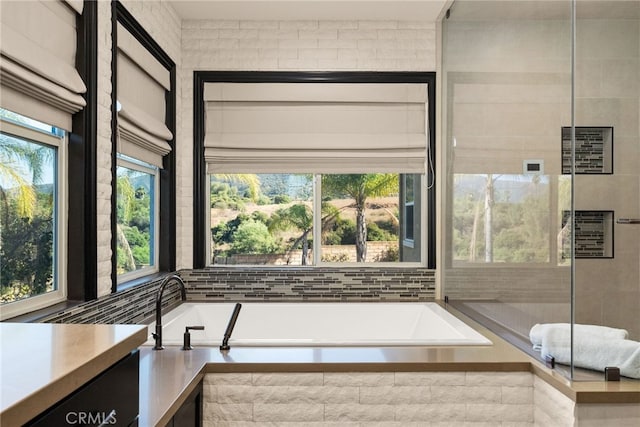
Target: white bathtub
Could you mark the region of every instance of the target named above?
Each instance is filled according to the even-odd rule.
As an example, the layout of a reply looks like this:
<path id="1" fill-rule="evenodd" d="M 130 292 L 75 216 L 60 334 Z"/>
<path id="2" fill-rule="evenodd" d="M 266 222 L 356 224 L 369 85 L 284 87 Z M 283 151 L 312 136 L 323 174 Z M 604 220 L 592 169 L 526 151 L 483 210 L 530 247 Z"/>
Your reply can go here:
<path id="1" fill-rule="evenodd" d="M 319 346 L 437 346 L 492 345 L 491 341 L 435 303 L 243 303 L 229 343 L 230 346 L 294 346 L 298 347 Z M 185 326 L 206 326 L 204 331 L 191 331 L 191 342 L 193 346 L 219 346 L 235 305 L 231 303 L 184 303 L 163 316 L 163 345 L 182 345 Z M 148 326 L 150 335 L 155 329 L 155 322 Z M 151 335 L 146 344 L 153 345 Z"/>

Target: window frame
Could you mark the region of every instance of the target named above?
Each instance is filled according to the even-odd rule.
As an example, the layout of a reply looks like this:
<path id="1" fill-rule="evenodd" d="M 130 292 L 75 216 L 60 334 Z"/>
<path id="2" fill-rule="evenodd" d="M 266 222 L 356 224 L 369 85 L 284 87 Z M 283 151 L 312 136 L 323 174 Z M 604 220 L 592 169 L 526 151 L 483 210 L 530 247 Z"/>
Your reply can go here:
<path id="1" fill-rule="evenodd" d="M 159 170 L 159 185 L 157 192 L 159 210 L 158 227 L 158 270 L 138 277 L 124 281 L 118 279 L 116 252 L 117 248 L 116 225 L 116 188 L 112 185 L 111 204 L 111 271 L 112 293 L 145 283 L 145 278 L 151 278 L 159 272 L 171 272 L 176 270 L 176 119 L 176 65 L 171 58 L 125 7 L 120 1 L 111 1 L 111 39 L 113 47 L 111 61 L 111 139 L 112 145 L 111 164 L 112 184 L 116 183 L 117 155 L 117 137 L 118 129 L 117 116 L 117 37 L 117 28 L 118 22 L 136 38 L 139 43 L 161 64 L 170 72 L 170 90 L 166 92 L 166 105 L 165 124 L 172 134 L 172 139 L 168 142 L 172 149 L 163 159 L 163 168 Z"/>
<path id="2" fill-rule="evenodd" d="M 193 269 L 204 268 L 207 264 L 207 229 L 206 194 L 208 189 L 206 167 L 204 159 L 205 119 L 204 88 L 205 83 L 218 82 L 241 83 L 409 83 L 423 83 L 428 85 L 428 133 L 429 154 L 434 160 L 436 155 L 435 136 L 437 127 L 435 106 L 436 102 L 436 72 L 382 72 L 372 71 L 362 72 L 320 71 L 302 72 L 264 71 L 193 71 L 193 246 Z M 436 242 L 437 238 L 436 215 L 436 172 L 434 168 L 428 168 L 424 179 L 431 184 L 426 190 L 426 196 L 422 202 L 425 207 L 424 215 L 426 219 L 423 233 L 426 237 L 421 245 L 426 268 L 436 269 Z"/>
<path id="3" fill-rule="evenodd" d="M 414 189 L 415 189 L 413 174 L 402 174 L 402 178 L 403 200 L 400 202 L 404 204 L 403 217 L 402 238 L 402 245 L 413 249 L 415 245 L 415 229 L 414 225 L 415 199 Z M 407 214 L 408 210 L 407 207 L 411 207 L 411 218 L 409 219 Z M 411 237 L 408 236 L 408 224 L 411 224 Z M 412 177 L 411 181 L 407 180 L 409 175 L 413 176 Z M 409 184 L 411 185 L 411 193 L 408 192 Z M 407 195 L 411 194 L 410 200 Z M 421 190 L 423 187 L 421 184 L 420 186 Z M 422 200 L 421 196 L 420 200 Z"/>
<path id="4" fill-rule="evenodd" d="M 68 148 L 69 134 L 58 135 L 54 134 L 55 127 L 51 127 L 53 132 L 49 133 L 31 127 L 0 118 L 0 130 L 6 134 L 26 141 L 51 147 L 56 149 L 55 169 L 56 183 L 54 190 L 55 199 L 53 212 L 54 220 L 54 234 L 52 263 L 53 267 L 53 278 L 56 289 L 49 292 L 2 305 L 0 312 L 0 320 L 2 320 L 46 307 L 66 300 L 68 292 L 67 280 L 68 238 L 68 209 L 69 203 L 68 196 L 69 192 L 68 185 Z"/>

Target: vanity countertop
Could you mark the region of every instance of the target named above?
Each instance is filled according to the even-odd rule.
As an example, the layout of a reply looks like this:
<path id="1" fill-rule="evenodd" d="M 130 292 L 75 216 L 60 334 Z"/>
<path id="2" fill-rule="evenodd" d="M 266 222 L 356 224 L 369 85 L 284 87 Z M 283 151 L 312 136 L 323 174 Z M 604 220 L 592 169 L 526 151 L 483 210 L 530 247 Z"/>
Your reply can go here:
<path id="1" fill-rule="evenodd" d="M 138 325 L 47 324 L 27 323 L 0 323 L 0 418 L 3 425 L 21 425 L 44 411 L 83 385 L 140 346 L 147 339 L 147 327 Z"/>

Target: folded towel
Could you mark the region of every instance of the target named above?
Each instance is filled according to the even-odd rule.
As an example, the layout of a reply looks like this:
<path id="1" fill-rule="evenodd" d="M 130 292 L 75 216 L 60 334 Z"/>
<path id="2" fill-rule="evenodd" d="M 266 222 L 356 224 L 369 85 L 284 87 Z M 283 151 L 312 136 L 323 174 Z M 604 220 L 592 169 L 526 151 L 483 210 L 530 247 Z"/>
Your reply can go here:
<path id="1" fill-rule="evenodd" d="M 623 329 L 619 329 L 603 326 L 596 325 L 574 324 L 574 336 L 597 337 L 608 339 L 624 339 L 628 338 L 628 332 Z M 543 338 L 550 330 L 557 330 L 566 331 L 566 335 L 570 333 L 570 323 L 548 323 L 546 324 L 536 324 L 531 328 L 529 336 L 534 349 L 539 350 L 542 344 Z"/>
<path id="2" fill-rule="evenodd" d="M 632 378 L 640 378 L 640 342 L 622 339 L 611 339 L 590 335 L 574 333 L 574 366 L 600 371 L 609 366 L 619 368 L 621 375 Z M 553 357 L 557 363 L 570 364 L 571 360 L 571 342 L 569 329 L 552 328 L 543 336 L 541 353 L 542 357 L 549 355 Z"/>

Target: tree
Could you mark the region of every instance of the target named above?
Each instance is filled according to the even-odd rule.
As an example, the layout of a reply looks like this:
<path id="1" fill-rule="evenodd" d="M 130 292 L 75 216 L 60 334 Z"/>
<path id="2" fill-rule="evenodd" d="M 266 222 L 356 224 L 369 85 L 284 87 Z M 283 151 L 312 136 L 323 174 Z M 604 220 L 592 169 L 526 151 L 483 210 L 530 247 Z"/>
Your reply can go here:
<path id="1" fill-rule="evenodd" d="M 365 213 L 367 199 L 371 197 L 383 197 L 399 192 L 399 176 L 396 174 L 363 174 L 331 175 L 322 175 L 322 188 L 324 194 L 334 197 L 339 197 L 350 196 L 354 201 L 354 206 L 356 210 L 356 256 L 357 262 L 365 262 L 366 258 L 367 244 L 367 231 Z"/>
<path id="2" fill-rule="evenodd" d="M 137 266 L 150 265 L 151 245 L 151 195 L 143 183 L 147 178 L 143 176 L 144 180 L 140 181 L 135 178 L 140 178 L 140 172 L 131 169 L 119 168 L 119 175 L 117 179 L 117 200 L 116 207 L 117 221 L 116 228 L 117 250 L 117 265 L 118 273 L 122 273 L 136 270 Z"/>
<path id="3" fill-rule="evenodd" d="M 493 219 L 494 197 L 494 183 L 495 181 L 492 174 L 487 174 L 486 181 L 484 209 L 485 207 L 485 228 L 484 226 L 485 234 L 485 263 L 493 262 Z"/>
<path id="4" fill-rule="evenodd" d="M 17 203 L 18 215 L 32 219 L 36 200 L 36 185 L 40 183 L 45 162 L 50 159 L 54 150 L 48 147 L 29 143 L 0 133 L 0 184 L 0 188 L 3 192 L 10 188 L 15 188 L 17 192 Z"/>
<path id="5" fill-rule="evenodd" d="M 238 227 L 233 236 L 233 241 L 231 244 L 230 254 L 269 254 L 277 252 L 279 246 L 273 237 L 269 232 L 267 227 L 264 223 L 251 219 L 241 223 Z"/>
<path id="6" fill-rule="evenodd" d="M 310 207 L 304 204 L 296 204 L 286 208 L 281 208 L 272 214 L 269 231 L 282 230 L 293 228 L 301 231 L 301 235 L 295 239 L 291 247 L 292 250 L 302 243 L 302 265 L 307 265 L 308 253 L 308 237 L 313 229 L 313 213 Z"/>
<path id="7" fill-rule="evenodd" d="M 0 228 L 0 278 L 2 278 L 2 301 L 7 302 L 44 293 L 51 289 L 53 285 L 54 232 L 53 225 L 54 198 L 52 185 L 41 184 L 45 167 L 51 163 L 55 152 L 53 148 L 12 137 L 4 134 L 0 134 L 0 197 L 2 201 Z M 6 110 L 1 111 L 6 116 Z"/>
<path id="8" fill-rule="evenodd" d="M 233 183 L 245 184 L 248 188 L 248 194 L 250 199 L 255 201 L 259 198 L 260 194 L 260 180 L 258 176 L 254 174 L 213 174 L 213 177 L 221 181 Z"/>

